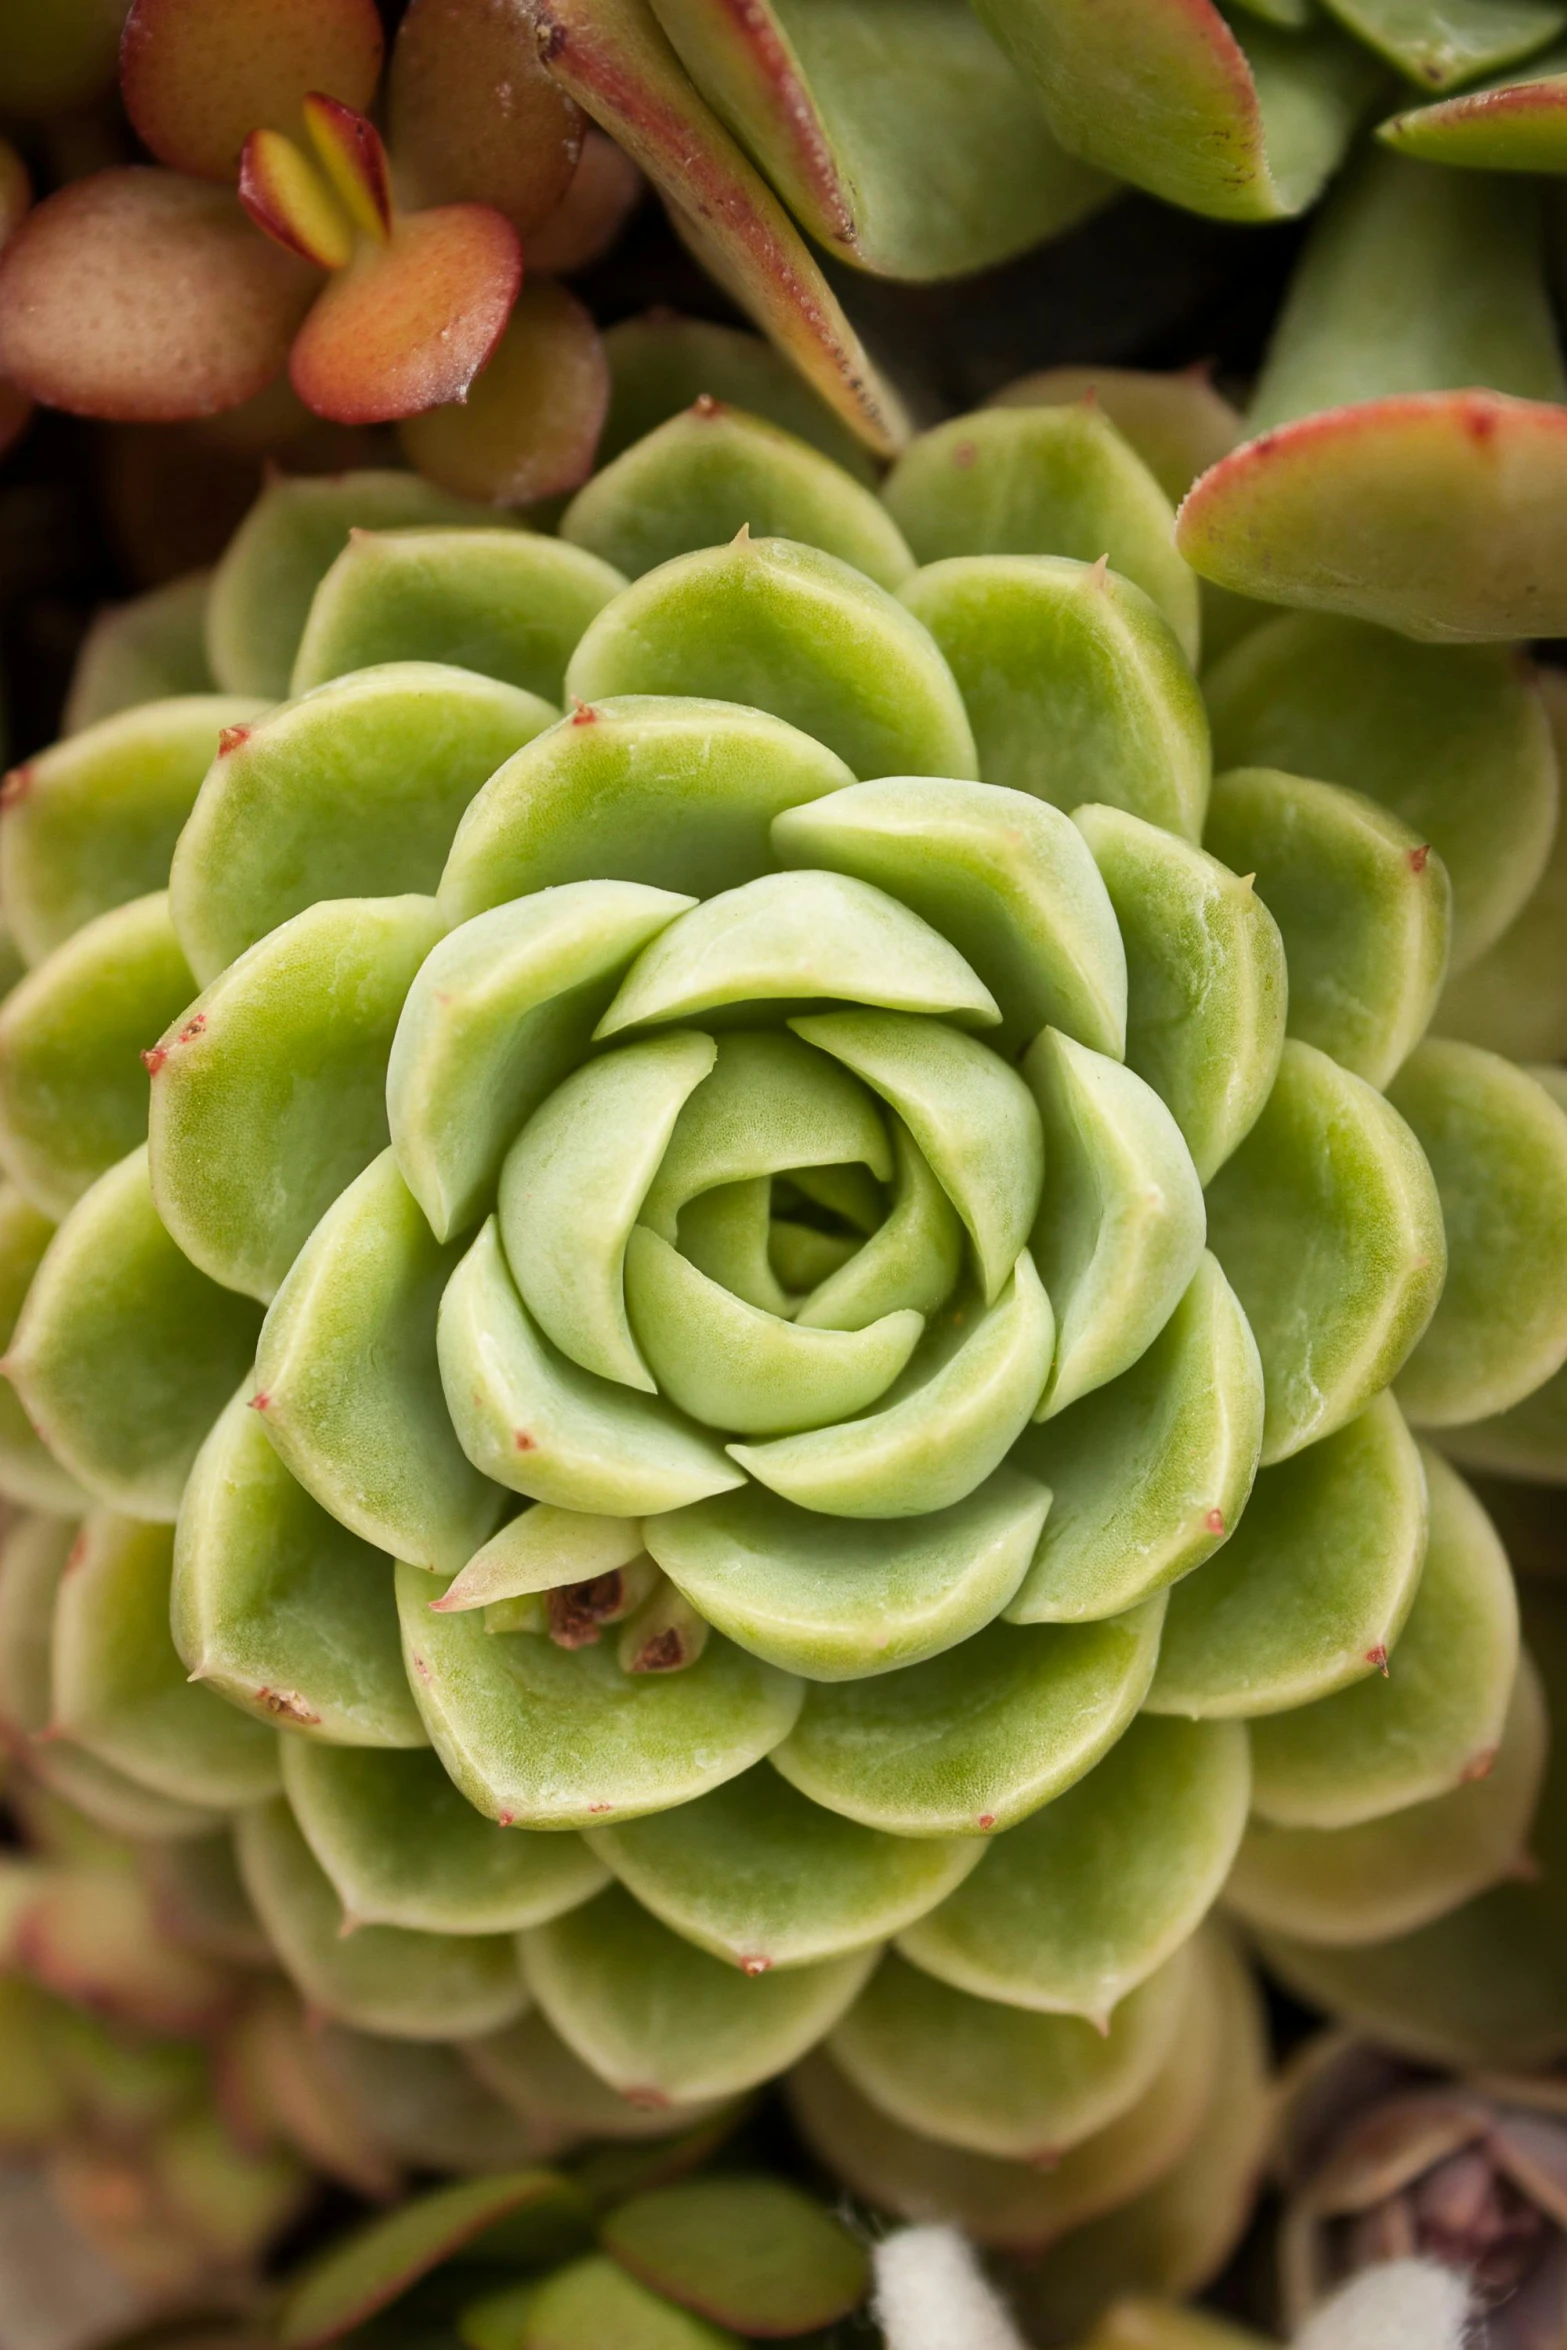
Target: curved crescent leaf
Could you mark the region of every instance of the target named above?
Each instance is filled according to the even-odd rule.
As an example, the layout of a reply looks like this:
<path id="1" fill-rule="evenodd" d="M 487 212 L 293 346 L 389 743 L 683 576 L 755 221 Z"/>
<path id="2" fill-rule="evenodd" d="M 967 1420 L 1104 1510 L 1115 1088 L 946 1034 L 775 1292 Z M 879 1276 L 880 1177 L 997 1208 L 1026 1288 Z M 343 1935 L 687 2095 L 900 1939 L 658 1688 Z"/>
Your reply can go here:
<path id="1" fill-rule="evenodd" d="M 1120 1736 L 1145 1697 L 1156 1659 L 1166 1603 L 1161 1595 L 1107 1624 L 1017 1629 L 995 1624 L 942 1655 L 894 1674 L 808 1689 L 799 1722 L 772 1756 L 774 1768 L 811 1799 L 865 1825 L 912 1836 L 968 1835 L 1009 1828 L 1081 1778 Z"/>
<path id="2" fill-rule="evenodd" d="M 148 1162 L 159 1213 L 188 1258 L 224 1286 L 269 1301 L 322 1216 L 387 1144 L 386 1061 L 409 987 L 442 930 L 433 898 L 323 900 L 279 926 L 243 954 L 170 1025 L 146 1059 L 153 1078 Z"/>
<path id="3" fill-rule="evenodd" d="M 284 1799 L 246 1811 L 235 1830 L 242 1878 L 280 1960 L 311 2005 L 335 2020 L 394 2039 L 459 2041 L 500 2028 L 520 2011 L 527 2000 L 511 1937 L 417 1934 L 402 1928 L 367 1924 L 345 1934 L 339 1898 L 317 1864 Z"/>
<path id="4" fill-rule="evenodd" d="M 1560 1242 L 1567 1225 L 1567 1111 L 1547 1088 L 1499 1057 L 1469 1045 L 1432 1038 L 1416 1049 L 1390 1092 L 1396 1107 L 1408 1119 L 1432 1167 L 1441 1201 L 1448 1248 L 1448 1276 L 1430 1325 L 1398 1377 L 1399 1400 L 1417 1425 L 1447 1426 L 1502 1414 L 1544 1385 L 1567 1361 L 1567 1255 Z"/>
<path id="5" fill-rule="evenodd" d="M 1243 445 L 1198 481 L 1178 516 L 1177 542 L 1200 575 L 1244 596 L 1349 616 L 1429 642 L 1526 639 L 1567 633 L 1567 587 L 1555 557 L 1567 525 L 1567 413 L 1560 407 L 1480 390 L 1397 394 L 1301 417 Z"/>
<path id="6" fill-rule="evenodd" d="M 169 882 L 175 926 L 198 979 L 205 985 L 276 926 L 323 898 L 396 895 L 434 890 L 459 818 L 477 789 L 505 759 L 549 724 L 555 712 L 537 697 L 474 673 L 429 662 L 392 663 L 329 683 L 226 738 L 180 839 Z"/>
<path id="7" fill-rule="evenodd" d="M 131 1515 L 166 1522 L 175 1518 L 187 1473 L 214 1418 L 214 1400 L 231 1393 L 249 1365 L 256 1342 L 258 1308 L 211 1282 L 184 1257 L 156 1216 L 143 1148 L 101 1177 L 62 1224 L 36 1275 L 7 1356 L 8 1372 L 34 1425 L 73 1477 L 96 1498 Z"/>
<path id="8" fill-rule="evenodd" d="M 767 828 L 778 811 L 842 787 L 854 779 L 843 761 L 808 735 L 760 710 L 675 695 L 637 695 L 606 700 L 547 731 L 502 766 L 470 806 L 458 830 L 439 891 L 443 913 L 452 925 L 534 891 L 577 883 L 584 873 L 705 898 L 774 868 Z"/>
<path id="9" fill-rule="evenodd" d="M 1275 1714 L 1326 1697 L 1386 1666 L 1415 1598 L 1427 1544 L 1427 1501 L 1420 1455 L 1391 1397 L 1384 1394 L 1354 1421 L 1259 1476 L 1241 1523 L 1220 1553 L 1172 1593 L 1157 1670 L 1147 1702 L 1151 1711 L 1214 1718 Z"/>
<path id="10" fill-rule="evenodd" d="M 590 1829 L 587 1840 L 639 1903 L 680 1936 L 751 1975 L 815 1962 L 880 1942 L 923 1914 L 967 1876 L 987 1847 L 978 1839 L 916 1839 L 891 1836 L 848 1821 L 801 1796 L 774 1771 L 759 1767 L 696 1800 L 618 1827 Z"/>
<path id="11" fill-rule="evenodd" d="M 1055 366 L 1021 376 L 991 395 L 988 406 L 1070 405 L 1092 398 L 1153 474 L 1173 506 L 1177 504 L 1194 479 L 1245 437 L 1241 414 L 1214 387 L 1205 367 L 1170 372 L 1080 364 Z"/>
<path id="12" fill-rule="evenodd" d="M 1433 163 L 1484 170 L 1557 174 L 1567 168 L 1567 65 L 1560 48 L 1554 48 L 1517 71 L 1436 102 L 1405 108 L 1378 124 L 1377 137 L 1396 152 Z"/>
<path id="13" fill-rule="evenodd" d="M 454 1571 L 493 1530 L 503 1497 L 463 1456 L 443 1400 L 437 1346 L 438 1309 L 461 1246 L 437 1244 L 387 1150 L 330 1207 L 299 1254 L 268 1312 L 259 1343 L 253 1403 L 281 1460 L 323 1507 L 375 1547 L 434 1571 Z"/>
<path id="14" fill-rule="evenodd" d="M 1010 1459 L 1051 1488 L 1053 1505 L 1024 1583 L 1006 1613 L 1011 1622 L 1086 1621 L 1116 1615 L 1200 1566 L 1234 1529 L 1246 1505 L 1260 1456 L 1264 1407 L 1262 1369 L 1249 1325 L 1215 1258 L 1205 1253 L 1191 1284 L 1158 1338 L 1131 1369 L 1049 1421 L 1025 1432 Z"/>
<path id="15" fill-rule="evenodd" d="M 1049 1492 L 1004 1466 L 956 1506 L 919 1517 L 843 1524 L 794 1507 L 755 1485 L 648 1521 L 645 1532 L 651 1554 L 707 1621 L 748 1650 L 812 1681 L 846 1681 L 899 1669 L 957 1645 L 1000 1614 L 1028 1567 L 1050 1504 Z"/>
<path id="16" fill-rule="evenodd" d="M 115 909 L 86 924 L 7 994 L 0 1008 L 0 1157 L 13 1181 L 41 1212 L 55 1218 L 65 1215 L 91 1183 L 146 1138 L 148 1111 L 143 1049 L 191 998 L 193 982 L 170 923 L 167 898 L 160 893 Z"/>
<path id="17" fill-rule="evenodd" d="M 472 1808 L 428 1749 L 405 1753 L 359 1749 L 294 1738 L 283 1740 L 283 1782 L 294 1817 L 351 1921 L 460 1935 L 502 1934 L 536 1925 L 591 1897 L 606 1882 L 606 1872 L 576 1837 L 503 1829 Z"/>
<path id="18" fill-rule="evenodd" d="M 590 623 L 567 669 L 567 692 L 591 705 L 604 696 L 644 695 L 711 696 L 775 713 L 841 756 L 854 776 L 908 773 L 968 777 L 977 772 L 973 737 L 956 682 L 932 639 L 901 602 L 835 557 L 786 540 L 742 537 L 728 545 L 678 557 L 633 583 Z"/>
<path id="19" fill-rule="evenodd" d="M 357 527 L 314 591 L 287 691 L 295 697 L 353 670 L 391 661 L 430 659 L 478 671 L 560 705 L 566 664 L 586 624 L 626 582 L 597 557 L 539 534 L 506 528 L 451 530 L 432 523 L 417 531 Z"/>
<path id="20" fill-rule="evenodd" d="M 1083 1780 L 993 1843 L 973 1876 L 899 1937 L 899 1952 L 925 1972 L 976 1997 L 1043 2012 L 1077 2014 L 1103 2025 L 1120 2001 L 1186 1944 L 1222 1890 L 1245 1828 L 1250 1777 L 1246 1733 L 1237 1725 L 1178 1723 L 1143 1715 Z"/>
<path id="21" fill-rule="evenodd" d="M 1500 8 L 1484 0 L 1446 0 L 1434 11 L 1408 6 L 1406 0 L 1333 0 L 1332 12 L 1347 29 L 1418 86 L 1430 90 L 1452 87 L 1535 52 L 1562 31 L 1567 13 L 1555 0 L 1511 0 Z"/>
<path id="22" fill-rule="evenodd" d="M 211 1690 L 191 1683 L 169 1632 L 173 1531 L 97 1512 L 87 1520 L 69 1558 L 55 1610 L 51 1659 L 54 1723 L 93 1755 L 155 1793 L 180 1801 L 195 1788 L 214 1806 L 238 1808 L 278 1792 L 278 1740 Z"/>
<path id="23" fill-rule="evenodd" d="M 792 2063 L 829 2030 L 860 1990 L 876 1958 L 874 1949 L 751 1978 L 671 1933 L 617 1885 L 583 1907 L 523 1937 L 524 1970 L 530 1990 L 552 2025 L 578 2056 L 621 2094 L 651 2105 L 689 2104 L 750 2088 Z"/>
<path id="24" fill-rule="evenodd" d="M 569 1652 L 535 1633 L 488 1633 L 478 1611 L 441 1612 L 431 1603 L 429 1578 L 403 1567 L 396 1585 L 410 1680 L 436 1750 L 451 1777 L 474 1806 L 504 1826 L 577 1829 L 679 1805 L 746 1771 L 785 1736 L 799 1714 L 800 1684 L 717 1638 L 709 1638 L 696 1662 L 675 1673 L 622 1673 L 611 1648 L 588 1645 Z"/>
<path id="25" fill-rule="evenodd" d="M 1254 1813 L 1275 1826 L 1329 1830 L 1355 1825 L 1412 1804 L 1424 1803 L 1460 1783 L 1488 1775 L 1502 1741 L 1518 1660 L 1518 1606 L 1506 1553 L 1476 1497 L 1440 1458 L 1423 1454 L 1430 1509 L 1429 1541 L 1420 1581 L 1386 1678 L 1375 1674 L 1327 1699 L 1253 1722 Z"/>
<path id="26" fill-rule="evenodd" d="M 264 714 L 265 704 L 231 695 L 195 694 L 149 702 L 99 721 L 22 764 L 7 778 L 0 836 L 0 880 L 7 928 L 26 963 L 38 964 L 83 925 L 115 908 L 166 886 L 171 855 L 226 730 L 248 725 Z"/>
<path id="27" fill-rule="evenodd" d="M 895 395 L 883 385 L 807 249 L 775 197 L 692 87 L 644 0 L 535 0 L 545 60 L 556 79 L 652 179 L 703 262 L 786 353 L 828 405 L 878 455 L 892 455 L 908 430 Z"/>
<path id="28" fill-rule="evenodd" d="M 1289 975 L 1277 925 L 1248 882 L 1170 831 L 1115 807 L 1090 804 L 1073 814 L 1107 885 L 1125 947 L 1128 971 L 1127 1064 L 1151 1085 L 1175 1117 L 1202 1181 L 1207 1182 L 1249 1132 L 1273 1088 L 1284 1040 Z"/>
<path id="29" fill-rule="evenodd" d="M 892 1953 L 827 2043 L 830 2055 L 854 2085 L 904 2126 L 980 2154 L 1045 2163 L 1113 2122 L 1148 2090 L 1170 2052 L 1186 2001 L 1192 1953 L 1184 1948 L 1123 2001 L 1104 2027 L 1075 2015 L 1035 2013 L 953 1989 Z"/>
<path id="30" fill-rule="evenodd" d="M 428 1742 L 404 1672 L 392 1582 L 392 1561 L 326 1512 L 287 1471 L 250 1406 L 248 1386 L 222 1413 L 194 1465 L 179 1511 L 170 1606 L 174 1641 L 190 1674 L 258 1717 L 343 1747 L 419 1747 Z"/>
<path id="31" fill-rule="evenodd" d="M 518 1130 L 585 1055 L 594 1026 L 630 957 L 693 900 L 627 883 L 586 881 L 543 890 L 470 919 L 437 944 L 413 981 L 393 1041 L 387 1076 L 387 1110 L 398 1167 L 439 1239 L 449 1239 L 483 1213 Z"/>
<path id="32" fill-rule="evenodd" d="M 1286 1044 L 1275 1089 L 1250 1135 L 1214 1180 L 1207 1195 L 1209 1240 L 1257 1336 L 1268 1396 L 1262 1460 L 1275 1464 L 1346 1424 L 1395 1377 L 1433 1316 L 1447 1268 L 1441 1208 L 1432 1173 L 1410 1129 L 1374 1090 L 1312 1047 L 1293 1040 Z"/>
<path id="33" fill-rule="evenodd" d="M 753 536 L 791 538 L 837 556 L 888 590 L 896 591 L 914 568 L 914 559 L 884 507 L 863 485 L 811 445 L 765 419 L 728 407 L 709 393 L 604 464 L 573 500 L 561 522 L 561 537 L 635 577 L 685 552 L 726 543 L 744 526 Z"/>
<path id="34" fill-rule="evenodd" d="M 1090 1047 L 1120 1059 L 1125 1043 L 1126 961 L 1109 896 L 1077 831 L 1058 811 L 1030 794 L 937 779 L 895 778 L 856 785 L 781 814 L 772 825 L 773 846 L 788 867 L 827 866 L 889 891 L 956 946 L 1001 1006 L 997 1049 L 1013 1054 L 1050 1022 Z"/>
<path id="35" fill-rule="evenodd" d="M 1058 1316 L 1057 1354 L 1038 1416 L 1047 1419 L 1130 1367 L 1160 1333 L 1194 1276 L 1204 1248 L 1205 1215 L 1200 1182 L 1175 1121 L 1156 1093 L 1134 1072 L 1048 1029 L 1027 1053 L 1023 1072 L 1041 1112 L 1047 1167 L 1045 1193 L 1033 1234 L 1033 1247 Z"/>

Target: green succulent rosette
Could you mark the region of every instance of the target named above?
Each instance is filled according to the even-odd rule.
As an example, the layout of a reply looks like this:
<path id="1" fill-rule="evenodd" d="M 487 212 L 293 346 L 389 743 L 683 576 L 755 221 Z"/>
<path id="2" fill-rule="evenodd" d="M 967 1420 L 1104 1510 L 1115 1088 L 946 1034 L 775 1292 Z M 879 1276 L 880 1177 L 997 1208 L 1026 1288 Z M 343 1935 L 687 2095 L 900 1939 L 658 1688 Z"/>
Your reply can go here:
<path id="1" fill-rule="evenodd" d="M 313 2008 L 370 2040 L 442 2044 L 517 2110 L 597 2133 L 671 2130 L 797 2064 L 806 2127 L 866 2192 L 1036 2250 L 1074 2310 L 1118 2261 L 1099 2216 L 1135 2197 L 1151 2289 L 1185 2289 L 1160 2245 L 1224 2254 L 1260 2145 L 1262 2043 L 1229 1946 L 1197 1931 L 1228 1881 L 1247 1921 L 1313 1933 L 1362 1901 L 1406 1923 L 1442 1914 L 1515 1865 L 1538 1784 L 1544 1732 L 1504 1549 L 1450 1459 L 1498 1465 L 1567 1358 L 1567 1117 L 1559 1088 L 1475 1043 L 1426 1036 L 1452 969 L 1501 954 L 1549 875 L 1558 779 L 1547 705 L 1510 649 L 1416 645 L 1364 624 L 1283 617 L 1245 632 L 1197 687 L 1201 608 L 1160 479 L 1100 409 L 1043 392 L 926 433 L 875 491 L 768 418 L 701 401 L 624 447 L 544 536 L 503 526 L 399 475 L 273 484 L 241 529 L 204 599 L 209 692 L 106 708 L 12 779 L 0 846 L 6 919 L 30 967 L 0 1012 L 0 1151 L 9 1174 L 6 1483 L 33 1511 L 0 1577 L 0 1703 L 41 1778 L 123 1835 L 234 1841 L 244 1886 L 281 1965 Z M 1125 414 L 1168 477 L 1193 429 L 1192 386 L 1146 384 Z M 1532 1474 L 1567 1475 L 1559 1443 L 1533 1441 Z M 1466 1837 L 1429 1831 L 1465 1804 L 1485 1815 Z"/>

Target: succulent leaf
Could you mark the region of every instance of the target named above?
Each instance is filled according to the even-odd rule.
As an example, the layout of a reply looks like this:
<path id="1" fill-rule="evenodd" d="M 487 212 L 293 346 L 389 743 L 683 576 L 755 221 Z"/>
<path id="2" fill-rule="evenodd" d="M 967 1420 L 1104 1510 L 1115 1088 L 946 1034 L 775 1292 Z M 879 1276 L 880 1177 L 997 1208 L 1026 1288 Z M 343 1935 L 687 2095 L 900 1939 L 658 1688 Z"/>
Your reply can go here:
<path id="1" fill-rule="evenodd" d="M 74 665 L 62 726 L 65 735 L 75 734 L 120 711 L 163 698 L 212 692 L 214 683 L 206 657 L 204 635 L 209 573 L 195 571 L 100 612 L 90 624 Z"/>
<path id="2" fill-rule="evenodd" d="M 233 181 L 247 135 L 258 125 L 298 130 L 307 93 L 320 90 L 356 109 L 369 105 L 379 76 L 384 42 L 374 0 L 241 0 L 136 0 L 126 21 L 120 56 L 121 93 L 136 132 L 162 163 L 203 178 Z"/>
<path id="3" fill-rule="evenodd" d="M 1475 0 L 1445 0 L 1435 9 L 1410 4 L 1410 0 L 1332 0 L 1332 14 L 1350 31 L 1418 86 L 1426 90 L 1454 87 L 1535 52 L 1562 32 L 1566 13 L 1551 0 L 1510 0 L 1502 8 L 1475 4 Z"/>
<path id="4" fill-rule="evenodd" d="M 1434 163 L 1493 171 L 1560 172 L 1567 158 L 1567 85 L 1562 48 L 1554 47 L 1522 67 L 1427 105 L 1407 107 L 1378 125 L 1377 137 L 1396 152 Z"/>
<path id="5" fill-rule="evenodd" d="M 577 2057 L 534 2006 L 501 2032 L 466 2043 L 463 2053 L 471 2071 L 521 2118 L 560 2137 L 589 2136 L 630 2147 L 642 2141 L 674 2139 L 676 2146 L 693 2131 L 725 2130 L 738 2109 L 722 2102 L 677 2106 L 637 2103 L 621 2095 Z"/>
<path id="6" fill-rule="evenodd" d="M 871 2274 L 865 2249 L 838 2219 L 782 2180 L 743 2177 L 683 2182 L 633 2198 L 609 2215 L 600 2239 L 613 2258 L 630 2272 L 683 2306 L 752 2335 L 790 2336 L 850 2315 L 865 2295 Z"/>
<path id="7" fill-rule="evenodd" d="M 525 241 L 553 211 L 570 189 L 582 145 L 583 115 L 546 69 L 531 23 L 523 12 L 493 9 L 485 0 L 413 0 L 397 30 L 387 88 L 388 135 L 400 178 L 415 205 L 479 202 L 503 212 Z"/>
<path id="8" fill-rule="evenodd" d="M 86 1496 L 55 1459 L 31 1425 L 13 1386 L 0 1386 L 0 1492 L 9 1501 L 30 1509 L 76 1514 L 86 1506 Z M 0 1187 L 0 1346 L 9 1348 L 20 1311 L 56 1227 L 8 1183 Z"/>
<path id="9" fill-rule="evenodd" d="M 527 505 L 574 491 L 590 471 L 609 392 L 608 366 L 591 313 L 570 292 L 546 278 L 534 276 L 522 287 L 497 342 L 465 390 L 442 392 L 438 402 L 402 416 L 398 434 L 405 453 L 424 475 L 448 490 L 496 506 Z"/>
<path id="10" fill-rule="evenodd" d="M 681 414 L 704 396 L 767 420 L 815 447 L 861 483 L 873 484 L 879 475 L 872 459 L 849 427 L 770 343 L 732 327 L 659 310 L 619 322 L 605 330 L 604 347 L 611 374 L 611 399 L 598 452 L 605 466 L 661 423 Z"/>

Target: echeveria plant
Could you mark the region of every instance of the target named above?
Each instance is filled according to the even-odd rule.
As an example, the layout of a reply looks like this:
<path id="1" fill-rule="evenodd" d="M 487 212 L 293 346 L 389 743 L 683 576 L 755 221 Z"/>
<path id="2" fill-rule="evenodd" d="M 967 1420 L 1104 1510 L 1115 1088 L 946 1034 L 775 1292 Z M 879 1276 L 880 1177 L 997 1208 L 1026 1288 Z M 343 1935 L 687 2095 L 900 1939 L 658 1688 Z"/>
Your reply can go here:
<path id="1" fill-rule="evenodd" d="M 1246 2204 L 1265 2108 L 1254 1995 L 1204 1919 L 1230 1875 L 1243 1913 L 1333 1906 L 1333 1856 L 1376 1839 L 1380 1933 L 1437 1919 L 1517 1866 L 1540 1780 L 1544 1717 L 1501 1541 L 1449 1456 L 1486 1455 L 1567 1358 L 1567 1116 L 1549 1087 L 1485 1046 L 1428 1034 L 1452 972 L 1505 956 L 1550 861 L 1558 779 L 1547 699 L 1513 649 L 1414 643 L 1359 620 L 1208 607 L 1230 645 L 1198 690 L 1199 586 L 1173 547 L 1170 497 L 1224 419 L 1201 386 L 1107 383 L 1101 408 L 1056 379 L 919 437 L 876 493 L 804 438 L 707 395 L 661 424 L 656 386 L 701 363 L 675 329 L 624 353 L 625 445 L 546 536 L 503 528 L 406 475 L 273 484 L 205 593 L 206 692 L 109 706 L 191 619 L 117 669 L 100 640 L 81 728 L 10 779 L 0 851 L 6 919 L 31 969 L 0 1012 L 0 1145 L 10 1177 L 7 1481 L 35 1511 L 5 1569 L 6 1643 L 52 1691 L 34 1772 L 129 1834 L 235 1848 L 249 1901 L 304 1999 L 370 2044 L 434 2047 L 527 2115 L 602 2133 L 677 2130 L 794 2065 L 806 2129 L 866 2194 L 907 2212 L 952 2211 L 1008 2251 L 1040 2326 L 1080 2323 L 1127 2285 L 1182 2292 L 1222 2260 Z"/>

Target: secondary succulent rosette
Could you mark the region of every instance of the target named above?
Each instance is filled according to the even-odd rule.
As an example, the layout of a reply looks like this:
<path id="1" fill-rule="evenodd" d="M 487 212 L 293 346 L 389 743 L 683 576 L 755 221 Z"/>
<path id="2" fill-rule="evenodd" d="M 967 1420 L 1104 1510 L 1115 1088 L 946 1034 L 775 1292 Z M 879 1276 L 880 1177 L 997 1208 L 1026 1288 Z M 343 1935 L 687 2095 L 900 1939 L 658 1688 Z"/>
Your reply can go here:
<path id="1" fill-rule="evenodd" d="M 1263 2059 L 1251 1991 L 1203 1917 L 1257 1838 L 1279 1900 L 1340 1901 L 1333 1860 L 1374 1823 L 1407 1916 L 1435 1916 L 1516 1864 L 1538 1784 L 1543 1725 L 1502 1545 L 1459 1476 L 1415 1440 L 1510 1414 L 1567 1356 L 1567 1116 L 1541 1083 L 1484 1049 L 1423 1039 L 1452 961 L 1476 965 L 1519 917 L 1547 869 L 1558 786 L 1542 694 L 1515 657 L 1289 617 L 1251 628 L 1197 690 L 1198 601 L 1158 479 L 1099 410 L 1052 383 L 919 439 L 877 496 L 802 439 L 709 400 L 653 429 L 578 494 L 556 539 L 493 527 L 406 476 L 274 485 L 218 567 L 205 612 L 215 692 L 103 714 L 12 778 L 0 850 L 7 918 L 32 969 L 0 1013 L 0 1132 L 11 1177 L 8 1475 L 55 1547 L 12 1622 L 53 1694 L 33 1768 L 157 1838 L 235 1833 L 243 1880 L 280 1960 L 313 2007 L 368 2036 L 451 2045 L 502 2096 L 597 2129 L 666 2130 L 796 2064 L 805 2127 L 856 2185 L 897 2210 L 948 2210 L 1023 2259 L 1018 2286 L 1044 2328 L 1085 2319 L 1115 2289 L 1188 2290 L 1225 2254 L 1258 2159 Z M 1213 420 L 1200 386 L 1108 390 L 1168 479 Z M 637 346 L 622 413 L 692 358 L 676 328 Z M 1432 1860 L 1431 1807 L 1475 1800 L 1484 1826 Z"/>

